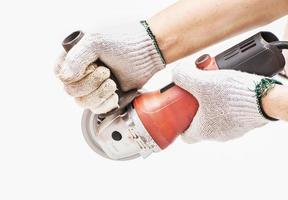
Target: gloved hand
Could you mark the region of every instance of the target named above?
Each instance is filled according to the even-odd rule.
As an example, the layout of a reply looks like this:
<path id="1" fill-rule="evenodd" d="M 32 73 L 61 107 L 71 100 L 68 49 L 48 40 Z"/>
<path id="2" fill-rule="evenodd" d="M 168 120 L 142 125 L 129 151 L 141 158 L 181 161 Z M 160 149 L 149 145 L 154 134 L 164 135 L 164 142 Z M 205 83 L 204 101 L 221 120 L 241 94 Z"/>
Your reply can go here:
<path id="1" fill-rule="evenodd" d="M 192 143 L 202 140 L 210 140 L 225 141 L 242 136 L 243 135 L 250 130 L 264 125 L 269 121 L 263 115 L 259 106 L 255 91 L 255 87 L 260 81 L 264 77 L 237 71 L 229 70 L 205 71 L 188 67 L 176 67 L 173 72 L 173 77 L 174 81 L 177 85 L 193 94 L 199 103 L 199 108 L 195 117 L 191 125 L 182 136 L 183 140 L 188 143 Z"/>
<path id="2" fill-rule="evenodd" d="M 61 55 L 56 67 L 55 72 L 57 76 L 65 85 L 65 89 L 71 96 L 75 97 L 77 102 L 84 107 L 88 108 L 97 114 L 105 113 L 110 111 L 118 106 L 118 95 L 114 92 L 118 89 L 124 91 L 141 88 L 154 74 L 165 67 L 165 63 L 159 49 L 156 48 L 157 44 L 153 37 L 140 22 L 122 27 L 118 27 L 112 30 L 90 34 L 86 33 L 82 39 L 66 54 Z M 99 58 L 109 69 L 92 63 Z M 118 88 L 115 82 L 109 78 L 111 74 L 109 68 L 119 83 L 121 88 Z"/>

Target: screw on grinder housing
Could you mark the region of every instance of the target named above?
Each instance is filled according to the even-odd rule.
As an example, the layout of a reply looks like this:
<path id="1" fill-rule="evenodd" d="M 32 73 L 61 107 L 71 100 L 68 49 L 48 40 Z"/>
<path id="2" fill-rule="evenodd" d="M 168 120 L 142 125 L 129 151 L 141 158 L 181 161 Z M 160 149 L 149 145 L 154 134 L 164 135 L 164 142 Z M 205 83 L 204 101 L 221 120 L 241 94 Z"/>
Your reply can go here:
<path id="1" fill-rule="evenodd" d="M 172 83 L 157 91 L 144 93 L 137 97 L 125 108 L 104 118 L 95 114 L 88 110 L 85 111 L 82 118 L 82 131 L 85 138 L 90 147 L 96 152 L 106 158 L 117 160 L 125 160 L 137 158 L 139 156 L 146 157 L 153 152 L 157 152 L 164 149 L 168 146 L 183 132 L 188 128 L 197 112 L 198 106 L 198 101 L 194 96 Z M 281 49 L 275 43 L 279 42 L 276 36 L 269 32 L 260 32 L 240 43 L 214 57 L 207 55 L 203 55 L 196 60 L 196 66 L 201 69 L 206 70 L 213 70 L 232 69 L 267 76 L 272 76 L 280 71 L 284 68 L 285 62 Z M 80 40 L 83 35 L 81 32 L 76 32 L 67 37 L 63 42 L 64 49 L 69 49 Z"/>

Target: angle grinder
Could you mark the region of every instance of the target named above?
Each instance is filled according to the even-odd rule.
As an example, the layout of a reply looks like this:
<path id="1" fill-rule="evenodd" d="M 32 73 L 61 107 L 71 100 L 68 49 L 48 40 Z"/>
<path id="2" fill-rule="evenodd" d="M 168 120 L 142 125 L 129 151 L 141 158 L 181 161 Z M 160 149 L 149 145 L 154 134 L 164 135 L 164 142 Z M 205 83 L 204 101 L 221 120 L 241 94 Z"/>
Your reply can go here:
<path id="1" fill-rule="evenodd" d="M 85 138 L 90 147 L 97 153 L 106 158 L 117 160 L 129 160 L 141 156 L 145 158 L 154 152 L 158 152 L 164 149 L 172 143 L 176 138 L 188 128 L 197 112 L 199 105 L 197 99 L 188 92 L 172 83 L 157 91 L 151 92 L 143 93 L 130 100 L 123 106 L 119 109 L 110 113 L 103 115 L 96 115 L 89 110 L 85 110 L 82 117 L 82 131 Z M 285 64 L 285 60 L 281 49 L 288 49 L 288 43 L 284 41 L 279 41 L 277 37 L 271 32 L 260 32 L 234 46 L 214 57 L 206 54 L 198 58 L 195 63 L 198 68 L 205 70 L 217 70 L 228 69 L 241 71 L 266 76 L 272 76 L 283 70 Z M 80 31 L 76 31 L 68 36 L 62 43 L 65 50 L 68 51 L 83 38 L 84 33 Z"/>

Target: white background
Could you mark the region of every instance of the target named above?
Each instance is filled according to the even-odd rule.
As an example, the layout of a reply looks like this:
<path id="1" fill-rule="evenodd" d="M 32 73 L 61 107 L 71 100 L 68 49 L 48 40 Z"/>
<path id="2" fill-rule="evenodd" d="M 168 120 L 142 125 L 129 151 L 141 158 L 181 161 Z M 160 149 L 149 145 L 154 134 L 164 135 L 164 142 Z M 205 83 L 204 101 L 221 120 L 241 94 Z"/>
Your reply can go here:
<path id="1" fill-rule="evenodd" d="M 0 18 L 1 22 L 0 41 L 0 96 L 0 199 L 6 200 L 11 199 L 70 199 L 136 199 L 219 199 L 223 200 L 252 199 L 288 199 L 288 125 L 282 122 L 277 122 L 251 132 L 242 138 L 225 143 L 205 142 L 189 146 L 179 139 L 165 151 L 153 155 L 146 160 L 140 159 L 127 162 L 117 162 L 103 159 L 93 152 L 85 142 L 82 136 L 80 126 L 82 111 L 63 90 L 60 83 L 53 75 L 53 64 L 61 48 L 60 43 L 67 34 L 76 29 L 86 30 L 91 28 L 95 29 L 134 20 L 145 19 L 173 2 L 172 0 L 148 0 L 142 1 L 120 0 L 42 1 L 30 0 L 0 2 Z M 204 52 L 214 55 L 258 31 L 254 30 L 193 55 L 184 62 L 192 66 L 195 59 Z M 157 88 L 169 81 L 172 66 L 168 66 L 168 71 L 159 74 L 148 84 L 148 88 Z M 261 30 L 270 30 L 281 37 L 286 18 L 265 27 Z"/>

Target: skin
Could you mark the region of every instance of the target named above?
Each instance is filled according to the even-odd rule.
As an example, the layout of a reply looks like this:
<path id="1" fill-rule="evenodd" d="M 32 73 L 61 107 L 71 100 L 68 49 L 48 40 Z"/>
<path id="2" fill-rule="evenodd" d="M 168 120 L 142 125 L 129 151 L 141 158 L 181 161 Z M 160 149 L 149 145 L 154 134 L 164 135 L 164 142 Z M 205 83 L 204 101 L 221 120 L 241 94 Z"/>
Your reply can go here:
<path id="1" fill-rule="evenodd" d="M 162 11 L 149 19 L 148 18 L 148 23 L 156 39 L 167 64 L 171 63 L 177 60 L 189 55 L 218 42 L 240 33 L 269 23 L 279 18 L 288 14 L 288 0 L 203 0 L 199 1 L 191 0 L 181 0 Z"/>
<path id="2" fill-rule="evenodd" d="M 203 0 L 199 1 L 187 0 L 181 0 L 152 17 L 147 21 L 157 41 L 165 60 L 168 64 L 189 55 L 202 49 L 232 36 L 251 29 L 268 24 L 276 19 L 288 14 L 288 0 Z M 276 86 L 262 99 L 264 111 L 270 116 L 279 119 L 288 121 L 288 88 L 284 86 Z M 288 40 L 288 24 L 285 36 Z M 285 55 L 288 57 L 288 53 Z"/>
<path id="3" fill-rule="evenodd" d="M 267 96 L 266 96 L 262 98 L 262 103 L 264 111 L 267 115 L 277 119 L 288 121 L 288 88 L 287 86 L 277 85 L 275 87 L 268 92 Z"/>

